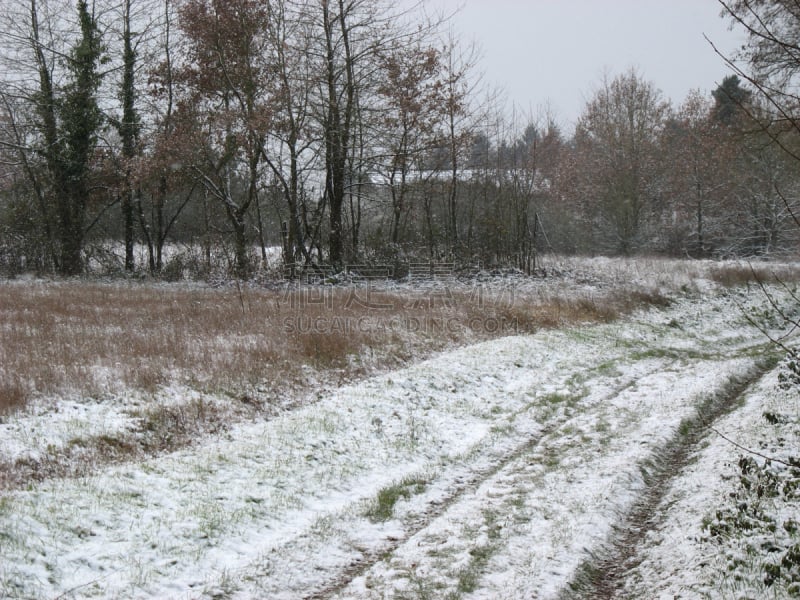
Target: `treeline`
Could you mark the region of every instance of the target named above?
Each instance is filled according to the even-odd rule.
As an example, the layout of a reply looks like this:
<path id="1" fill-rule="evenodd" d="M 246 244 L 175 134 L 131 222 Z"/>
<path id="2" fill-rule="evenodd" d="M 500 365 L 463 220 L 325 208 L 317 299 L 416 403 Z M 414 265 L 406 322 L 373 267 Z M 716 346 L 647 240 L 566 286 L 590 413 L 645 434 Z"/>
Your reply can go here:
<path id="1" fill-rule="evenodd" d="M 564 132 L 553 115 L 509 115 L 497 100 L 476 88 L 476 53 L 446 33 L 446 23 L 375 0 L 97 0 L 68 6 L 56 0 L 8 0 L 1 27 L 3 78 L 0 94 L 0 268 L 7 273 L 27 271 L 80 275 L 92 258 L 112 270 L 161 274 L 170 267 L 167 248 L 179 242 L 196 251 L 198 272 L 222 260 L 233 275 L 247 278 L 267 264 L 271 248 L 280 247 L 283 262 L 302 265 L 434 259 L 534 268 L 538 252 L 635 254 L 643 252 L 695 257 L 760 255 L 796 250 L 796 228 L 793 216 L 800 176 L 784 149 L 797 145 L 797 135 L 736 76 L 725 77 L 708 98 L 694 92 L 678 107 L 666 101 L 655 85 L 633 70 L 602 81 L 589 99 L 573 133 Z"/>

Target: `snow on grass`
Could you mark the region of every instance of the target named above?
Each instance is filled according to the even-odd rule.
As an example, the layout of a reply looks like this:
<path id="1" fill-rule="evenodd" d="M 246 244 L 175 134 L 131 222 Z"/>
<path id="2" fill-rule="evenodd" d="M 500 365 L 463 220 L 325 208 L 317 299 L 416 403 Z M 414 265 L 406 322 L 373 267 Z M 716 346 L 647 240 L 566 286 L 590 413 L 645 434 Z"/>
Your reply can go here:
<path id="1" fill-rule="evenodd" d="M 752 365 L 764 347 L 762 335 L 746 326 L 737 304 L 763 301 L 754 294 L 681 301 L 667 311 L 649 311 L 624 322 L 494 340 L 447 353 L 405 369 L 341 388 L 316 402 L 264 422 L 240 423 L 194 447 L 140 462 L 101 468 L 91 475 L 72 479 L 51 479 L 0 495 L 0 596 L 12 598 L 71 597 L 137 598 L 166 597 L 296 598 L 322 591 L 336 591 L 344 572 L 355 578 L 338 592 L 341 597 L 420 596 L 424 593 L 495 597 L 510 589 L 510 598 L 558 591 L 591 547 L 604 540 L 641 487 L 640 466 L 710 392 Z M 18 454 L 26 452 L 20 426 L 37 432 L 32 448 L 46 442 L 48 415 L 10 416 L 0 434 L 0 446 Z M 52 439 L 60 444 L 65 437 L 56 426 Z"/>
<path id="2" fill-rule="evenodd" d="M 766 456 L 785 461 L 797 459 L 800 437 L 797 418 L 800 413 L 800 396 L 796 389 L 788 390 L 778 385 L 779 368 L 772 371 L 747 393 L 744 406 L 715 425 L 715 429 L 729 440 L 712 433 L 693 461 L 674 483 L 662 505 L 664 516 L 658 527 L 650 533 L 642 552 L 642 560 L 628 580 L 623 597 L 638 598 L 645 592 L 652 598 L 693 597 L 708 598 L 795 598 L 800 591 L 798 567 L 783 569 L 789 580 L 778 579 L 767 586 L 767 564 L 779 564 L 789 546 L 800 544 L 800 531 L 790 525 L 800 519 L 800 496 L 793 491 L 797 482 L 773 495 L 769 489 L 754 490 L 751 497 L 741 491 L 743 461 L 753 460 L 763 468 L 766 460 L 732 445 L 731 441 Z M 748 517 L 754 507 L 764 518 L 761 532 Z M 786 465 L 774 464 L 764 470 L 786 471 Z M 722 533 L 715 536 L 709 526 L 715 524 Z M 764 417 L 778 414 L 778 424 Z M 724 527 L 719 527 L 721 521 L 727 521 Z"/>
<path id="3" fill-rule="evenodd" d="M 187 407 L 215 412 L 219 418 L 236 410 L 230 397 L 204 393 L 180 384 L 171 384 L 150 395 L 133 389 L 121 394 L 108 394 L 98 398 L 73 395 L 61 398 L 40 398 L 28 403 L 25 409 L 0 420 L 0 464 L 12 465 L 16 462 L 36 464 L 84 447 L 99 439 L 113 445 L 129 437 L 134 438 L 147 434 L 148 420 L 156 420 L 165 409 L 179 412 Z"/>
<path id="4" fill-rule="evenodd" d="M 472 591 L 474 598 L 550 597 L 564 585 L 584 557 L 585 549 L 599 546 L 643 486 L 639 466 L 674 433 L 680 421 L 704 397 L 752 363 L 747 358 L 714 363 L 702 362 L 678 369 L 653 360 L 643 369 L 622 369 L 619 377 L 630 385 L 609 397 L 608 389 L 597 389 L 575 404 L 573 417 L 546 435 L 533 449 L 505 464 L 470 495 L 420 533 L 410 539 L 384 564 L 378 565 L 357 582 L 342 597 L 391 597 L 425 589 L 439 597 Z M 486 563 L 475 573 L 477 556 Z M 468 589 L 480 581 L 480 590 Z M 481 580 L 484 571 L 492 574 Z"/>

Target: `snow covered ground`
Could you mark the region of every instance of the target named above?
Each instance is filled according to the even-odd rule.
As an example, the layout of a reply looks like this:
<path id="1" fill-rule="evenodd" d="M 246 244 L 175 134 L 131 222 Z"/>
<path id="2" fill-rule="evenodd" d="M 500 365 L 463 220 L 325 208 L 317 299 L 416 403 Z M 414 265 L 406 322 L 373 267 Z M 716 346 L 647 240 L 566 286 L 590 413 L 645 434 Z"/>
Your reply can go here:
<path id="1" fill-rule="evenodd" d="M 684 296 L 667 309 L 650 309 L 619 322 L 500 339 L 448 352 L 401 370 L 349 385 L 269 420 L 242 423 L 195 446 L 141 462 L 101 466 L 86 477 L 48 480 L 0 493 L 0 596 L 10 598 L 555 598 L 564 594 L 579 568 L 606 544 L 647 484 L 643 469 L 709 397 L 723 394 L 733 381 L 758 380 L 744 393 L 743 405 L 713 426 L 741 444 L 760 448 L 773 431 L 761 416 L 766 411 L 798 415 L 798 392 L 780 390 L 775 369 L 759 378 L 770 345 L 744 315 L 762 313 L 767 303 L 759 290 Z M 630 597 L 725 597 L 737 584 L 725 588 L 718 575 L 729 563 L 718 541 L 707 536 L 706 527 L 738 481 L 736 463 L 742 451 L 712 433 L 673 485 L 659 510 L 663 515 L 638 552 L 641 558 L 622 591 Z M 77 436 L 119 433 L 139 413 L 121 401 L 104 407 L 72 400 L 51 408 L 38 407 L 0 422 L 0 460 L 36 455 L 37 449 L 66 444 Z M 789 449 L 797 450 L 798 427 L 788 423 L 781 433 Z"/>
<path id="2" fill-rule="evenodd" d="M 748 530 L 747 535 L 733 531 L 730 539 L 719 540 L 709 533 L 709 525 L 721 522 L 719 512 L 726 513 L 726 520 L 737 514 L 742 505 L 741 497 L 734 497 L 739 482 L 740 468 L 737 464 L 746 454 L 719 435 L 711 434 L 683 473 L 678 477 L 661 505 L 662 520 L 649 535 L 641 550 L 640 563 L 629 575 L 622 596 L 629 598 L 770 598 L 797 597 L 800 585 L 765 585 L 764 563 L 781 563 L 783 550 L 799 542 L 797 532 L 782 531 L 784 525 L 800 518 L 800 497 L 792 492 L 789 499 L 757 494 L 756 503 L 764 503 L 765 515 L 772 512 L 777 528 L 766 528 L 763 532 Z M 778 460 L 797 455 L 799 434 L 796 422 L 783 433 L 765 418 L 764 414 L 798 415 L 800 404 L 797 393 L 780 390 L 774 371 L 765 377 L 748 392 L 744 406 L 715 425 L 715 430 L 737 443 Z M 779 470 L 787 470 L 783 465 L 772 465 Z M 759 465 L 766 461 L 754 456 Z M 780 537 L 788 538 L 779 545 Z M 787 434 L 791 439 L 780 439 Z"/>

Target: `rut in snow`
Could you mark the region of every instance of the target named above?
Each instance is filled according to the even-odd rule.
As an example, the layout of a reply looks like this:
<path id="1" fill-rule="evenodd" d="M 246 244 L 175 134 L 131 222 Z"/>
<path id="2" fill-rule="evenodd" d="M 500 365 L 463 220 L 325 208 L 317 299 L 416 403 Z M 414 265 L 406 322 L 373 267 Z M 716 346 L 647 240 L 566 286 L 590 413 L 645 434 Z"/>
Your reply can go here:
<path id="1" fill-rule="evenodd" d="M 550 439 L 560 428 L 576 418 L 575 414 L 563 414 L 560 418 L 549 421 L 545 427 L 534 436 L 507 453 L 481 468 L 474 468 L 467 474 L 462 474 L 452 480 L 447 497 L 429 504 L 426 510 L 404 521 L 404 536 L 389 539 L 389 544 L 381 547 L 379 551 L 372 553 L 365 553 L 361 559 L 355 561 L 338 574 L 338 578 L 322 588 L 303 596 L 304 600 L 323 600 L 335 595 L 346 587 L 349 583 L 425 528 L 435 519 L 444 514 L 455 504 L 502 470 L 524 456 L 532 453 L 538 448 L 548 443 Z M 602 405 L 635 384 L 636 378 L 626 378 L 593 403 L 592 406 Z M 666 368 L 672 368 L 678 361 L 673 360 L 668 363 L 659 365 L 638 373 L 638 378 L 646 377 Z M 584 406 L 583 411 L 591 410 L 591 406 Z"/>
<path id="2" fill-rule="evenodd" d="M 640 563 L 639 548 L 649 532 L 658 525 L 662 517 L 661 504 L 671 485 L 689 462 L 700 441 L 709 434 L 714 422 L 738 408 L 746 390 L 777 364 L 777 359 L 764 359 L 750 371 L 730 380 L 720 392 L 709 397 L 700 405 L 694 415 L 685 419 L 668 443 L 655 456 L 640 467 L 645 481 L 645 488 L 638 499 L 614 530 L 611 538 L 602 549 L 595 551 L 579 568 L 572 580 L 560 595 L 558 600 L 609 599 L 616 598 L 624 585 L 627 574 Z"/>
<path id="3" fill-rule="evenodd" d="M 304 600 L 322 600 L 338 593 L 356 577 L 363 573 L 410 538 L 427 527 L 434 519 L 446 513 L 448 509 L 462 498 L 473 492 L 483 483 L 507 466 L 526 454 L 530 454 L 562 426 L 574 418 L 574 415 L 562 415 L 560 418 L 550 421 L 538 434 L 483 468 L 475 469 L 467 476 L 460 476 L 453 480 L 449 495 L 445 498 L 430 504 L 424 512 L 415 515 L 404 522 L 404 535 L 400 538 L 391 539 L 389 546 L 383 546 L 379 552 L 365 554 L 362 559 L 354 562 L 346 569 L 340 573 L 336 580 L 323 588 L 304 596 Z M 611 390 L 602 398 L 597 401 L 598 405 L 610 399 L 634 384 L 634 379 L 626 379 Z M 660 367 L 655 367 L 643 373 L 639 373 L 639 377 L 655 373 Z M 676 362 L 671 360 L 670 365 Z"/>

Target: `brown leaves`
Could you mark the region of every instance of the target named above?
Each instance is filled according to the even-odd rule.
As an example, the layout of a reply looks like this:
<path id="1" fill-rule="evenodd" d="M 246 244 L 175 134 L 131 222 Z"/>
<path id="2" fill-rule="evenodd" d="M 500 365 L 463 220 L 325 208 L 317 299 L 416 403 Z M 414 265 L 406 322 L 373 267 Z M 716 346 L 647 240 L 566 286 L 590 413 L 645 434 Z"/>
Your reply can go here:
<path id="1" fill-rule="evenodd" d="M 256 104 L 263 99 L 272 79 L 271 58 L 267 36 L 270 16 L 267 3 L 257 0 L 190 0 L 180 8 L 180 25 L 188 39 L 188 59 L 180 74 L 181 79 L 189 86 L 205 96 L 218 98 L 226 103 L 235 102 L 242 109 L 249 112 L 254 110 Z"/>

